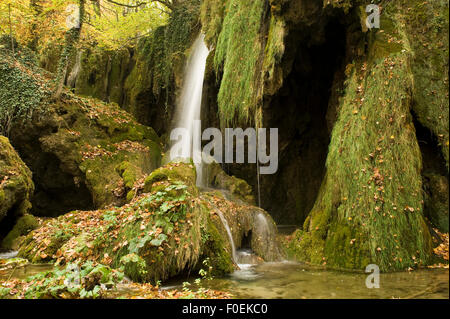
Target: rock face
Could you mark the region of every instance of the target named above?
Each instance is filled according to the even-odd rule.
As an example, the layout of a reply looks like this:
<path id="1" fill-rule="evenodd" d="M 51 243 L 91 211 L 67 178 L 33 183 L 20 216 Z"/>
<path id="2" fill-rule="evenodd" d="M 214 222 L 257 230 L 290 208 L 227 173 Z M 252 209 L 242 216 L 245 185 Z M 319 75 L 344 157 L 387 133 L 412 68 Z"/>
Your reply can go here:
<path id="1" fill-rule="evenodd" d="M 209 194 L 201 195 L 195 185 L 196 175 L 193 164 L 171 163 L 152 173 L 146 180 L 143 192 L 125 206 L 94 211 L 76 211 L 48 221 L 41 227 L 34 231 L 22 242 L 19 255 L 35 262 L 56 261 L 61 264 L 74 261 L 94 260 L 116 268 L 123 267 L 126 275 L 135 281 L 147 281 L 154 282 L 167 279 L 186 271 L 198 270 L 205 265 L 209 265 L 213 274 L 224 274 L 233 270 L 232 252 L 224 227 L 214 210 L 221 209 L 232 228 L 236 247 L 240 247 L 246 235 L 251 237 L 250 246 L 262 257 L 269 261 L 278 259 L 277 251 L 271 244 L 275 238 L 274 225 L 268 214 L 257 208 L 230 202 L 219 195 Z M 263 214 L 265 222 L 253 224 L 253 219 Z"/>
<path id="2" fill-rule="evenodd" d="M 36 86 L 41 98 L 29 112 L 12 123 L 10 131 L 11 144 L 15 146 L 21 157 L 34 173 L 33 178 L 37 190 L 32 200 L 33 205 L 32 214 L 44 216 L 56 216 L 77 209 L 99 208 L 108 205 L 122 205 L 131 199 L 126 197 L 140 181 L 160 164 L 161 152 L 161 144 L 158 136 L 153 129 L 139 124 L 133 117 L 114 104 L 107 104 L 95 99 L 80 98 L 67 92 L 57 102 L 51 99 L 51 82 L 47 77 L 39 76 L 40 68 L 32 68 L 13 61 L 6 56 L 1 56 L 2 70 L 20 78 L 32 74 L 27 80 L 31 82 L 27 91 L 23 91 L 20 86 L 11 87 L 4 103 L 8 106 L 8 99 L 26 100 Z"/>
<path id="3" fill-rule="evenodd" d="M 34 187 L 32 180 L 32 173 L 19 156 L 11 145 L 6 137 L 0 135 L 0 241 L 5 231 L 10 231 L 16 220 L 28 212 L 31 207 L 30 199 L 33 195 Z"/>

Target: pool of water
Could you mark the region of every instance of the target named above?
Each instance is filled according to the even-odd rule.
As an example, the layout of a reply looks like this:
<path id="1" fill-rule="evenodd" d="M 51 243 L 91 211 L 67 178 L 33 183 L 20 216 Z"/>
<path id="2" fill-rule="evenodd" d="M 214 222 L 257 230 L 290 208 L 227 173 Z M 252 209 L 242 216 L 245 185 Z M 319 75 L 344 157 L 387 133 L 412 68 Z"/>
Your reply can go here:
<path id="1" fill-rule="evenodd" d="M 380 274 L 380 289 L 368 289 L 365 283 L 368 274 L 328 270 L 299 263 L 291 262 L 280 262 L 278 263 L 264 263 L 257 265 L 243 265 L 242 269 L 237 271 L 230 275 L 223 278 L 218 278 L 203 282 L 202 287 L 229 292 L 236 298 L 255 299 L 388 299 L 396 298 L 409 299 L 417 298 L 424 299 L 449 299 L 449 269 L 426 269 L 407 272 Z M 47 264 L 37 265 L 29 264 L 26 266 L 0 271 L 0 279 L 6 280 L 15 278 L 23 279 L 43 271 L 51 270 L 54 266 Z M 162 289 L 181 289 L 184 281 L 192 282 L 190 289 L 196 289 L 193 278 L 179 278 L 168 282 Z"/>
<path id="2" fill-rule="evenodd" d="M 226 278 L 214 279 L 203 283 L 203 287 L 230 292 L 237 298 L 254 299 L 388 299 L 396 298 L 409 299 L 415 298 L 449 299 L 449 271 L 444 269 L 428 269 L 406 272 L 380 274 L 380 289 L 368 289 L 365 283 L 368 274 L 327 270 L 298 263 L 290 262 L 282 262 L 280 263 L 266 263 L 237 271 Z M 176 284 L 172 283 L 170 288 L 178 288 Z"/>
<path id="3" fill-rule="evenodd" d="M 54 269 L 54 266 L 51 264 L 30 264 L 20 267 L 13 267 L 4 270 L 0 270 L 0 280 L 18 279 L 23 280 L 30 276 L 36 275 L 36 274 Z"/>

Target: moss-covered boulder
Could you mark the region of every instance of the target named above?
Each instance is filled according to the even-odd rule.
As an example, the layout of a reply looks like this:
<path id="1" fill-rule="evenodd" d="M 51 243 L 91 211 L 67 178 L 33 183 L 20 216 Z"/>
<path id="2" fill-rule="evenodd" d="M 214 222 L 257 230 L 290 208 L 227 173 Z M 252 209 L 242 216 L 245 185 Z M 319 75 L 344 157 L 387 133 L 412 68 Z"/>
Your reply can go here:
<path id="1" fill-rule="evenodd" d="M 132 202 L 123 206 L 94 211 L 76 211 L 48 221 L 27 236 L 21 244 L 19 255 L 34 262 L 43 262 L 56 261 L 60 264 L 82 260 L 94 260 L 115 268 L 122 268 L 127 276 L 136 281 L 154 282 L 167 279 L 186 271 L 198 270 L 204 267 L 204 262 L 213 268 L 206 270 L 214 275 L 229 273 L 234 269 L 230 244 L 223 225 L 216 212 L 220 207 L 233 229 L 237 248 L 245 235 L 253 229 L 255 233 L 259 233 L 252 224 L 253 213 L 257 208 L 237 205 L 217 196 L 209 195 L 200 196 L 195 184 L 195 169 L 192 164 L 180 163 L 170 163 L 151 174 L 147 179 L 145 188 L 149 193 L 138 194 Z M 266 239 L 255 236 L 253 247 L 263 257 L 271 261 L 274 255 L 270 255 Z M 265 214 L 269 224 L 261 226 L 261 233 L 268 227 L 275 227 L 266 213 L 258 210 L 258 214 Z"/>
<path id="2" fill-rule="evenodd" d="M 5 218 L 6 218 L 13 222 L 15 220 L 29 211 L 31 207 L 30 199 L 33 194 L 34 186 L 32 179 L 32 173 L 19 156 L 6 137 L 0 135 L 0 225 Z"/>
<path id="3" fill-rule="evenodd" d="M 219 230 L 221 237 L 227 239 L 226 245 L 232 254 L 231 238 L 229 238 L 225 224 L 229 227 L 235 249 L 245 248 L 250 249 L 259 257 L 266 261 L 280 261 L 283 257 L 284 253 L 278 243 L 277 234 L 277 226 L 269 214 L 262 209 L 235 199 L 228 191 L 220 190 L 203 193 L 201 197 L 210 211 L 212 220 Z M 236 262 L 240 262 L 235 255 Z"/>
<path id="4" fill-rule="evenodd" d="M 449 4 L 445 1 L 437 1 L 403 0 L 399 2 L 402 7 L 402 16 L 405 26 L 404 30 L 412 51 L 411 69 L 414 79 L 413 96 L 414 102 L 412 108 L 419 122 L 431 131 L 437 140 L 447 166 L 447 173 L 449 168 L 449 67 Z"/>
<path id="5" fill-rule="evenodd" d="M 109 102 L 115 102 L 134 116 L 139 123 L 151 126 L 160 134 L 168 130 L 176 101 L 176 92 L 182 82 L 185 61 L 190 47 L 200 28 L 198 20 L 200 0 L 193 1 L 179 1 L 173 4 L 167 24 L 159 27 L 148 34 L 139 38 L 135 45 L 129 48 L 112 50 L 106 47 L 99 47 L 94 44 L 85 46 L 79 50 L 77 58 L 72 60 L 70 74 L 66 82 L 68 86 L 72 86 L 77 94 L 93 97 Z M 49 50 L 45 54 L 51 56 L 53 52 Z M 54 70 L 48 62 L 49 70 Z"/>
<path id="6" fill-rule="evenodd" d="M 28 95 L 39 96 L 32 108 L 13 121 L 10 131 L 11 142 L 16 148 L 24 161 L 34 173 L 34 179 L 36 186 L 36 193 L 33 199 L 33 213 L 46 216 L 56 215 L 76 209 L 100 208 L 110 204 L 121 205 L 127 202 L 127 193 L 139 185 L 139 181 L 160 165 L 161 154 L 159 137 L 152 128 L 141 125 L 130 115 L 113 103 L 108 104 L 95 99 L 81 98 L 66 91 L 59 100 L 52 100 L 52 82 L 48 75 L 42 76 L 39 68 L 30 69 L 28 65 L 23 65 L 5 55 L 0 55 L 1 70 L 19 78 L 26 77 L 30 84 L 27 91 L 22 90 L 20 86 L 10 88 L 3 103 L 13 105 L 18 101 L 28 99 Z M 35 74 L 32 78 L 28 74 Z"/>

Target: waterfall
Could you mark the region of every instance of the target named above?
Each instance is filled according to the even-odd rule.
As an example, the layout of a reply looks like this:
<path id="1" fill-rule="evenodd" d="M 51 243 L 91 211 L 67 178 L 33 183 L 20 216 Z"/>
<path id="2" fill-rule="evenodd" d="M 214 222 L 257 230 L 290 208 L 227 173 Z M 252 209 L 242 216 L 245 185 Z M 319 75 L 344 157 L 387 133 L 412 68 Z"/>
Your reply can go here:
<path id="1" fill-rule="evenodd" d="M 204 42 L 204 35 L 200 34 L 191 49 L 190 57 L 185 69 L 184 81 L 179 101 L 177 107 L 177 117 L 176 128 L 184 128 L 188 130 L 190 138 L 184 140 L 183 148 L 190 150 L 188 157 L 193 158 L 196 166 L 197 174 L 197 186 L 203 186 L 203 168 L 201 154 L 201 146 L 198 142 L 201 138 L 201 128 L 193 124 L 200 120 L 202 95 L 203 89 L 204 75 L 206 67 L 206 60 L 210 52 Z M 175 158 L 171 158 L 173 161 Z"/>
<path id="2" fill-rule="evenodd" d="M 76 61 L 67 79 L 67 86 L 71 88 L 75 88 L 76 82 L 77 79 L 81 69 L 81 62 L 82 52 L 83 51 L 79 50 L 76 55 Z"/>

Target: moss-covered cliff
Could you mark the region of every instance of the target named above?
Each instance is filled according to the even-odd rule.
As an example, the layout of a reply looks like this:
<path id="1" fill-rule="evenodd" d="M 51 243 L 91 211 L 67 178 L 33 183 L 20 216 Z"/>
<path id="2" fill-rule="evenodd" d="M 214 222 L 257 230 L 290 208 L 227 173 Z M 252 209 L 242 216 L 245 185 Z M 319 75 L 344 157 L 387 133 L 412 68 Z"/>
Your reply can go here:
<path id="1" fill-rule="evenodd" d="M 429 196 L 444 197 L 448 187 L 448 172 L 437 169 L 443 185 L 439 187 L 437 180 L 426 176 L 423 166 L 430 152 L 419 146 L 420 136 L 416 129 L 418 122 L 429 132 L 431 142 L 438 144 L 437 153 L 432 147 L 431 157 L 448 164 L 448 2 L 425 3 L 418 1 L 379 1 L 381 12 L 381 29 L 367 30 L 366 23 L 365 3 L 358 1 L 270 1 L 268 6 L 265 1 L 210 1 L 203 1 L 202 20 L 209 44 L 215 49 L 215 73 L 219 80 L 216 108 L 225 124 L 230 122 L 280 128 L 280 170 L 276 175 L 261 178 L 262 198 L 271 197 L 263 206 L 275 211 L 277 221 L 302 221 L 309 216 L 291 244 L 290 250 L 300 260 L 341 268 L 362 269 L 371 263 L 378 264 L 383 271 L 404 269 L 429 263 L 431 256 L 431 239 L 425 216 L 430 217 L 436 226 L 445 220 L 445 199 L 438 205 L 423 205 Z M 232 172 L 256 184 L 254 168 L 232 168 Z M 251 20 L 252 27 L 244 30 L 240 25 L 245 25 Z M 245 76 L 235 70 L 245 70 Z"/>
<path id="2" fill-rule="evenodd" d="M 176 101 L 177 91 L 181 85 L 183 77 L 184 65 L 190 46 L 200 29 L 199 16 L 200 1 L 178 1 L 171 10 L 167 24 L 159 27 L 147 35 L 136 38 L 136 46 L 115 50 L 99 47 L 95 44 L 86 44 L 78 50 L 77 57 L 71 62 L 71 70 L 68 74 L 66 84 L 73 89 L 76 94 L 98 98 L 106 102 L 115 102 L 135 117 L 139 123 L 153 127 L 160 134 L 165 133 L 170 125 Z M 45 66 L 48 70 L 54 72 L 54 66 L 48 62 L 48 58 L 42 58 L 41 65 Z M 55 53 L 51 50 L 47 50 L 46 54 L 50 56 Z"/>

